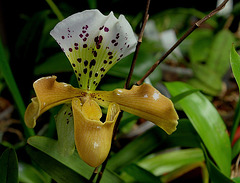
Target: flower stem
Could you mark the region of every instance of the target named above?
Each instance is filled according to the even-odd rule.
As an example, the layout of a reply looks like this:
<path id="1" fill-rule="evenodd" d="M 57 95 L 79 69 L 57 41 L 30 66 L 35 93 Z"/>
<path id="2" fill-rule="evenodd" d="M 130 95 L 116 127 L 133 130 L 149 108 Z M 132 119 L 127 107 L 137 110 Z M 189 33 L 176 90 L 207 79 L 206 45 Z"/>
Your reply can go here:
<path id="1" fill-rule="evenodd" d="M 52 0 L 46 0 L 46 1 L 51 8 L 53 12 L 54 12 L 58 19 L 60 21 L 64 19 L 64 17 L 58 8 L 54 3 Z"/>
<path id="2" fill-rule="evenodd" d="M 140 85 L 141 85 L 146 78 L 152 73 L 161 62 L 165 60 L 165 59 L 175 48 L 181 44 L 183 40 L 189 36 L 195 29 L 199 28 L 202 24 L 213 16 L 220 11 L 225 7 L 225 4 L 230 0 L 225 0 L 215 9 L 203 18 L 198 21 L 191 27 L 188 30 L 171 48 L 158 60 L 154 63 L 154 64 L 140 80 L 135 84 Z"/>

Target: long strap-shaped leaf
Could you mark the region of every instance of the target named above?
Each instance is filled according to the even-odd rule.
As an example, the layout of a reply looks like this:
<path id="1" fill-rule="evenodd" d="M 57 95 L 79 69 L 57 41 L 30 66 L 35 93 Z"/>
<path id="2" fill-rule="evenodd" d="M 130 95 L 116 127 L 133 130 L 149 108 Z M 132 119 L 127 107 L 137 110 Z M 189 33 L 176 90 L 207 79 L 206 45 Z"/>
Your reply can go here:
<path id="1" fill-rule="evenodd" d="M 15 150 L 10 148 L 7 148 L 3 153 L 0 158 L 0 182 L 3 183 L 17 183 L 18 181 L 18 162 Z"/>
<path id="2" fill-rule="evenodd" d="M 215 108 L 205 96 L 199 92 L 196 92 L 186 97 L 177 103 L 182 107 L 182 108 L 188 117 L 194 127 L 203 141 L 209 152 L 222 172 L 227 176 L 231 175 L 230 174 L 231 166 L 231 147 L 229 138 L 224 123 L 219 114 Z M 192 87 L 184 83 L 180 82 L 174 82 L 170 83 L 166 83 L 167 88 L 173 96 L 175 96 L 188 90 L 194 89 Z"/>
<path id="3" fill-rule="evenodd" d="M 7 60 L 4 50 L 1 40 L 0 41 L 0 70 L 2 73 L 6 82 L 13 97 L 20 114 L 21 120 L 22 118 L 21 123 L 24 129 L 24 133 L 26 137 L 30 137 L 30 136 L 34 135 L 34 131 L 31 129 L 27 128 L 24 122 L 24 120 L 25 106 L 18 88 L 13 75 L 10 67 Z"/>

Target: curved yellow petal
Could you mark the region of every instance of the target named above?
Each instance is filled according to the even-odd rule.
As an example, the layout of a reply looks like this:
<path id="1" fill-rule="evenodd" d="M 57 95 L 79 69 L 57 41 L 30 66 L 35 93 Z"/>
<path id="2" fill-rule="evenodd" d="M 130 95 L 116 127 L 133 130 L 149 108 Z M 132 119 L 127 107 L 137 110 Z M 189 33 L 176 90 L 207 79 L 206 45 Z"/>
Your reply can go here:
<path id="1" fill-rule="evenodd" d="M 89 165 L 93 167 L 96 167 L 102 164 L 107 157 L 110 150 L 112 138 L 113 129 L 119 113 L 120 109 L 118 105 L 113 103 L 109 104 L 108 113 L 105 124 L 100 121 L 101 111 L 99 111 L 100 108 L 96 102 L 90 99 L 86 100 L 86 101 L 82 106 L 82 102 L 78 98 L 74 98 L 72 101 L 73 114 L 74 118 L 74 127 L 75 143 L 79 154 L 82 159 Z M 95 117 L 95 119 L 88 119 L 93 117 L 94 113 L 99 118 Z M 92 112 L 86 112 L 87 110 Z"/>
<path id="2" fill-rule="evenodd" d="M 30 128 L 32 128 L 36 125 L 36 121 L 37 119 L 42 113 L 55 106 L 64 103 L 71 102 L 72 98 L 85 96 L 85 94 L 83 90 L 77 89 L 68 84 L 64 83 L 60 83 L 56 81 L 56 76 L 52 76 L 48 77 L 45 77 L 41 78 L 34 82 L 33 86 L 36 93 L 36 97 L 32 99 L 32 103 L 29 104 L 25 113 L 25 121 L 26 125 Z"/>
<path id="3" fill-rule="evenodd" d="M 121 89 L 117 89 L 113 91 L 96 91 L 91 93 L 91 95 L 98 104 L 106 108 L 111 102 L 115 102 L 120 106 L 121 110 L 128 112 L 143 118 L 147 120 L 151 121 L 161 128 L 169 134 L 170 134 L 176 130 L 178 116 L 170 99 L 164 96 L 157 90 L 149 84 L 144 84 L 140 86 L 133 86 L 131 90 Z"/>

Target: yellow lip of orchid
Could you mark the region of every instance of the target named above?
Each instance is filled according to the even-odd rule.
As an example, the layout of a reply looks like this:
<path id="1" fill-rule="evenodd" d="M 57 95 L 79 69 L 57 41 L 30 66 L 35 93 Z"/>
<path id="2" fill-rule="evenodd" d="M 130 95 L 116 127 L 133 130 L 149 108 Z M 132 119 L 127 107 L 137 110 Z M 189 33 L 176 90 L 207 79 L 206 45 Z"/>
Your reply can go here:
<path id="1" fill-rule="evenodd" d="M 36 96 L 29 105 L 25 113 L 25 122 L 29 128 L 33 128 L 36 124 L 37 118 L 43 113 L 54 106 L 66 103 L 70 105 L 62 110 L 71 112 L 70 106 L 72 106 L 73 121 L 74 131 L 70 125 L 67 132 L 74 132 L 75 145 L 81 158 L 89 165 L 95 167 L 99 166 L 106 158 L 110 149 L 114 126 L 120 110 L 123 110 L 141 117 L 154 123 L 170 134 L 176 130 L 178 116 L 171 101 L 149 84 L 144 84 L 140 86 L 133 86 L 131 90 L 121 89 L 117 89 L 113 91 L 94 91 L 101 79 L 112 66 L 135 50 L 136 39 L 131 27 L 123 15 L 120 15 L 118 19 L 114 16 L 112 12 L 107 16 L 102 15 L 98 10 L 86 10 L 75 14 L 58 23 L 50 33 L 58 43 L 68 58 L 72 66 L 78 81 L 80 88 L 75 88 L 68 84 L 56 81 L 56 76 L 43 77 L 34 82 L 33 86 L 36 93 Z M 102 112 L 99 105 L 108 109 L 106 120 L 104 123 L 101 122 Z M 60 132 L 64 132 L 64 128 L 67 124 L 59 125 Z M 57 121 L 61 122 L 60 117 L 65 118 L 64 114 L 58 116 Z M 69 153 L 64 148 L 63 153 Z M 60 138 L 66 143 L 63 136 Z"/>
<path id="2" fill-rule="evenodd" d="M 72 101 L 73 114 L 75 119 L 74 123 L 74 127 L 75 141 L 78 152 L 81 158 L 88 164 L 93 167 L 96 167 L 102 164 L 107 157 L 108 153 L 110 150 L 112 138 L 113 129 L 119 113 L 120 109 L 118 105 L 113 103 L 112 102 L 109 106 L 106 120 L 103 124 L 100 120 L 102 114 L 101 110 L 99 106 L 95 101 L 91 99 L 87 99 L 87 101 L 82 105 L 81 101 L 77 98 L 74 98 Z"/>

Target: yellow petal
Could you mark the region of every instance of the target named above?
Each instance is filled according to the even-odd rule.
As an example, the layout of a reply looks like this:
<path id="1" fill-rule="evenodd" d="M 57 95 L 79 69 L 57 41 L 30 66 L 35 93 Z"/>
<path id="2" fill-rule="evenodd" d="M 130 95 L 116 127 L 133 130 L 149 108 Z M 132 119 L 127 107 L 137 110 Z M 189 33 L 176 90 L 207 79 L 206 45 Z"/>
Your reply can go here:
<path id="1" fill-rule="evenodd" d="M 103 123 L 98 119 L 91 119 L 87 118 L 90 117 L 96 113 L 99 118 L 99 114 L 98 105 L 94 100 L 88 100 L 82 105 L 81 101 L 77 97 L 72 100 L 73 115 L 74 117 L 74 127 L 75 143 L 79 154 L 82 159 L 89 165 L 93 167 L 96 167 L 102 164 L 107 157 L 110 150 L 113 130 L 116 121 L 120 110 L 119 105 L 112 103 L 109 105 L 107 119 L 105 123 Z M 88 109 L 93 114 L 82 112 Z M 96 108 L 96 111 L 92 110 Z"/>
<path id="2" fill-rule="evenodd" d="M 164 96 L 157 90 L 149 84 L 144 84 L 140 86 L 133 86 L 131 90 L 121 89 L 117 89 L 113 91 L 96 91 L 91 93 L 91 95 L 98 104 L 104 107 L 108 107 L 109 103 L 114 102 L 118 104 L 122 110 L 133 114 L 143 118 L 147 120 L 151 121 L 161 128 L 169 134 L 170 134 L 176 130 L 178 116 L 175 110 L 172 102 L 168 98 Z"/>
<path id="3" fill-rule="evenodd" d="M 64 83 L 60 83 L 56 81 L 56 76 L 52 76 L 48 77 L 45 77 L 41 78 L 34 82 L 33 86 L 36 93 L 36 97 L 32 99 L 32 103 L 29 104 L 25 113 L 25 121 L 26 125 L 30 128 L 32 128 L 36 125 L 36 121 L 37 119 L 42 113 L 55 106 L 64 103 L 71 102 L 71 99 L 75 97 L 81 97 L 86 95 L 83 91 L 84 90 L 77 89 L 68 84 Z"/>

